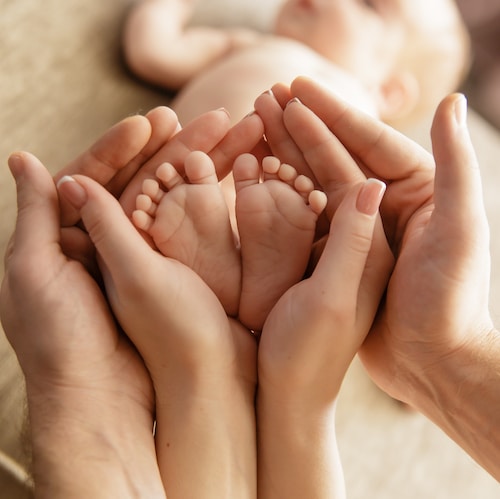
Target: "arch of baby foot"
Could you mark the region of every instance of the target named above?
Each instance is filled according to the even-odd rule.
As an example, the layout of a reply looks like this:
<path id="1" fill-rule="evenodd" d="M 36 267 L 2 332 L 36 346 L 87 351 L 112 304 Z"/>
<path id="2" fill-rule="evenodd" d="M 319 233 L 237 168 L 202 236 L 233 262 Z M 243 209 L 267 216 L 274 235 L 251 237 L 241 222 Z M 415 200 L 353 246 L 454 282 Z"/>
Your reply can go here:
<path id="1" fill-rule="evenodd" d="M 307 266 L 315 233 L 318 216 L 326 206 L 326 194 L 316 190 L 311 180 L 299 175 L 293 166 L 281 162 L 275 157 L 265 157 L 260 164 L 255 157 L 248 153 L 237 158 L 234 164 L 233 174 L 236 188 L 236 212 L 241 243 L 242 269 L 242 290 L 239 313 L 239 317 L 243 324 L 254 331 L 260 331 L 268 313 L 283 293 L 302 278 Z"/>
<path id="2" fill-rule="evenodd" d="M 166 162 L 159 165 L 155 171 L 156 179 L 148 179 L 143 182 L 141 194 L 136 197 L 136 209 L 131 216 L 135 226 L 153 241 L 156 249 L 165 257 L 172 258 L 189 267 L 201 277 L 219 299 L 228 315 L 233 316 L 237 314 L 241 274 L 240 259 L 229 218 L 229 214 L 222 190 L 219 184 L 215 165 L 209 155 L 199 150 L 187 154 L 181 173 L 172 163 Z"/>

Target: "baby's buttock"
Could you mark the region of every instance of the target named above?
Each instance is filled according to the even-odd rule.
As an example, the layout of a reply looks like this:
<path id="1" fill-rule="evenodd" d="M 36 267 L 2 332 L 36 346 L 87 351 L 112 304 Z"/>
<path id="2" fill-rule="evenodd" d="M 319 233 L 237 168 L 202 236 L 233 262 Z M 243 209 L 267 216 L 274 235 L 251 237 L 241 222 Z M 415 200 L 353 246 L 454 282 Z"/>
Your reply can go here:
<path id="1" fill-rule="evenodd" d="M 190 81 L 178 94 L 171 105 L 179 116 L 181 123 L 185 123 L 191 119 L 206 111 L 223 107 L 228 110 L 234 123 L 252 111 L 255 98 L 277 82 L 290 83 L 296 76 L 303 75 L 322 81 L 338 93 L 345 94 L 347 90 L 354 96 L 347 96 L 347 100 L 365 101 L 367 97 L 355 80 L 347 74 L 305 46 L 292 40 L 272 37 L 229 55 Z"/>

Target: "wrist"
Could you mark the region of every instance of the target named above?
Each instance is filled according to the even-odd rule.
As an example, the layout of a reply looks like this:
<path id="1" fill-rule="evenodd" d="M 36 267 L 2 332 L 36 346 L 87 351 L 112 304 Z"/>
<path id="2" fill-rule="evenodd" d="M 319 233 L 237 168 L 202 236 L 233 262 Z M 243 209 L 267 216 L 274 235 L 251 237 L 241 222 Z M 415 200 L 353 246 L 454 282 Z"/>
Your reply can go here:
<path id="1" fill-rule="evenodd" d="M 279 392 L 274 389 L 270 390 L 259 385 L 257 400 L 257 412 L 259 424 L 268 425 L 279 428 L 282 432 L 287 433 L 291 441 L 295 441 L 298 446 L 304 438 L 304 445 L 311 445 L 311 439 L 318 441 L 324 438 L 324 433 L 329 433 L 335 424 L 336 408 L 336 399 L 327 403 L 319 403 L 311 397 L 301 396 L 288 391 Z"/>
<path id="2" fill-rule="evenodd" d="M 195 347 L 189 348 L 192 355 L 174 359 L 161 369 L 150 369 L 156 394 L 156 403 L 170 403 L 174 400 L 184 403 L 189 403 L 197 398 L 224 401 L 230 403 L 231 393 L 240 393 L 249 398 L 254 399 L 257 383 L 256 353 L 257 345 L 254 337 L 240 323 L 233 319 L 229 319 L 227 323 L 227 329 L 222 330 L 221 335 L 225 335 L 230 341 L 212 341 L 211 347 L 202 349 L 197 353 L 193 354 Z"/>
<path id="3" fill-rule="evenodd" d="M 498 333 L 493 330 L 487 333 L 475 336 L 459 347 L 451 351 L 439 355 L 435 354 L 433 362 L 427 359 L 425 364 L 413 361 L 408 363 L 400 370 L 400 374 L 406 384 L 408 397 L 405 401 L 423 412 L 440 412 L 445 406 L 448 411 L 453 411 L 462 405 L 460 399 L 456 396 L 459 391 L 465 397 L 470 397 L 474 387 L 485 381 L 485 376 L 488 376 L 488 369 L 483 369 L 487 366 L 483 361 L 489 349 L 487 345 Z"/>
<path id="4" fill-rule="evenodd" d="M 238 377 L 214 375 L 211 379 L 209 371 L 206 377 L 197 377 L 170 381 L 171 386 L 166 383 L 161 387 L 156 387 L 156 404 L 157 426 L 156 430 L 157 456 L 169 494 L 185 497 L 199 497 L 207 495 L 207 490 L 225 490 L 226 497 L 255 497 L 256 471 L 255 442 L 256 438 L 255 415 L 255 383 L 241 382 Z M 197 463 L 204 463 L 198 470 L 196 480 L 191 483 L 179 482 L 180 470 L 191 470 Z"/>
<path id="5" fill-rule="evenodd" d="M 500 356 L 500 333 L 494 329 L 482 334 L 475 335 L 463 346 L 426 369 L 420 370 L 414 369 L 411 383 L 411 404 L 434 422 L 482 466 L 500 480 L 500 467 L 498 459 L 498 450 L 500 446 L 500 437 L 498 433 L 498 414 L 500 414 L 500 372 L 497 367 Z"/>
<path id="6" fill-rule="evenodd" d="M 259 399 L 262 403 L 274 405 L 278 410 L 280 406 L 298 416 L 308 418 L 313 415 L 334 414 L 341 386 L 342 379 L 336 379 L 332 376 L 319 382 L 317 373 L 305 373 L 299 369 L 287 371 L 285 376 L 281 371 L 278 376 L 273 373 L 269 374 L 268 369 L 262 369 L 259 364 L 259 374 L 258 393 Z"/>
<path id="7" fill-rule="evenodd" d="M 152 418 L 148 411 L 124 405 L 124 400 L 118 404 L 107 394 L 64 387 L 53 388 L 44 393 L 28 386 L 28 402 L 34 481 L 37 499 L 70 497 L 74 498 L 143 497 L 154 497 L 163 498 L 164 494 L 157 468 L 152 431 Z"/>
<path id="8" fill-rule="evenodd" d="M 281 397 L 275 398 L 259 389 L 257 403 L 258 437 L 258 459 L 259 495 L 265 499 L 276 497 L 298 498 L 307 497 L 345 497 L 343 474 L 337 446 L 335 426 L 335 403 L 318 408 L 299 401 Z"/>

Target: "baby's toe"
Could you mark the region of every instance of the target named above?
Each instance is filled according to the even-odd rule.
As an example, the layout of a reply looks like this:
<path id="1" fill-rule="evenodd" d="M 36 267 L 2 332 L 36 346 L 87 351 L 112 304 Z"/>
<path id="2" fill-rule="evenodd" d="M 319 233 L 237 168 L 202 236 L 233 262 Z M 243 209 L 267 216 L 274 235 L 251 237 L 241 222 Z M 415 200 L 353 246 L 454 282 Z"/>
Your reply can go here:
<path id="1" fill-rule="evenodd" d="M 195 184 L 214 185 L 219 183 L 214 163 L 208 155 L 200 151 L 192 151 L 187 157 L 185 161 L 185 169 L 186 175 L 190 182 L 190 183 Z"/>

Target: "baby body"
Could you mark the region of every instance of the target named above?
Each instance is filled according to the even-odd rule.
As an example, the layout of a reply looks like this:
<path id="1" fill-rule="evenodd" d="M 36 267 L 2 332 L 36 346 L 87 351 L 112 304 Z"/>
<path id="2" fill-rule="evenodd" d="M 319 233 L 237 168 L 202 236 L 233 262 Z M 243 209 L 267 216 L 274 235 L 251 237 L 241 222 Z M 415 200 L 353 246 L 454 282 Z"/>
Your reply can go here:
<path id="1" fill-rule="evenodd" d="M 255 97 L 270 88 L 277 82 L 290 82 L 298 75 L 308 76 L 330 88 L 334 88 L 337 94 L 357 107 L 374 116 L 377 112 L 372 98 L 360 82 L 348 72 L 336 65 L 306 45 L 290 38 L 274 36 L 258 35 L 256 39 L 216 62 L 192 79 L 178 92 L 171 105 L 178 115 L 181 123 L 186 123 L 203 112 L 223 107 L 229 111 L 233 121 L 238 121 L 252 110 Z"/>

